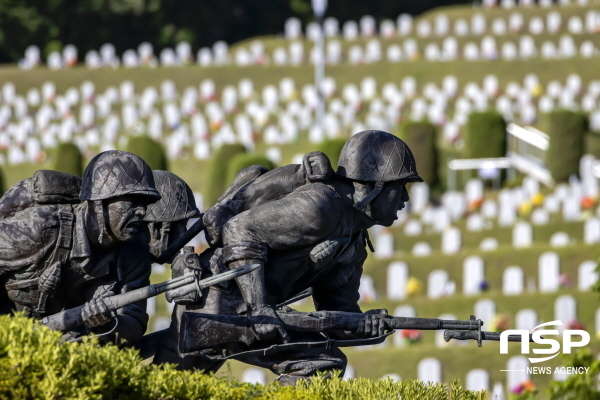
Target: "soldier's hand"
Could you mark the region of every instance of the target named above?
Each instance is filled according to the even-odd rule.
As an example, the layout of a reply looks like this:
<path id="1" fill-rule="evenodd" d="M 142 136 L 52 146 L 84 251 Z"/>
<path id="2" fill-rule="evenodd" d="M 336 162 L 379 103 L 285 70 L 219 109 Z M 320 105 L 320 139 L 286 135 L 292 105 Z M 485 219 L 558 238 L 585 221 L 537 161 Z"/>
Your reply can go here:
<path id="1" fill-rule="evenodd" d="M 280 338 L 286 343 L 290 341 L 289 336 L 281 320 L 277 315 L 274 309 L 269 306 L 265 305 L 260 307 L 256 310 L 251 312 L 250 321 L 251 319 L 256 336 L 258 340 L 267 340 L 271 341 Z"/>
<path id="2" fill-rule="evenodd" d="M 384 319 L 388 314 L 386 309 L 378 309 L 374 310 L 370 310 L 364 313 L 364 317 L 360 322 L 358 328 L 354 331 L 354 335 L 359 338 L 365 338 L 381 336 L 385 333 L 385 326 Z"/>
<path id="3" fill-rule="evenodd" d="M 109 323 L 114 320 L 114 316 L 112 311 L 108 308 L 102 299 L 93 299 L 85 304 L 81 312 L 82 317 L 84 324 L 90 328 L 95 328 L 103 326 Z"/>

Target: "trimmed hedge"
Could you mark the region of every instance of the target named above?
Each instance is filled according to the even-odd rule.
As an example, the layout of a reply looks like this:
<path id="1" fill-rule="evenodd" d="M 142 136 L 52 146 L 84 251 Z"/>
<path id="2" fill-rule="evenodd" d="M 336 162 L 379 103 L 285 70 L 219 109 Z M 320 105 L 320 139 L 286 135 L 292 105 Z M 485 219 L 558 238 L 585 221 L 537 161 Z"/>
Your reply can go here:
<path id="1" fill-rule="evenodd" d="M 323 152 L 329 159 L 332 167 L 334 171 L 336 171 L 341 151 L 347 139 L 343 138 L 332 139 L 326 140 L 322 142 L 317 150 Z"/>
<path id="2" fill-rule="evenodd" d="M 550 144 L 546 154 L 546 164 L 552 176 L 556 182 L 567 182 L 570 176 L 579 173 L 579 164 L 584 152 L 585 137 L 588 130 L 588 122 L 587 115 L 583 113 L 565 110 L 559 110 L 547 114 L 546 119 L 547 127 L 546 131 L 550 138 Z"/>
<path id="3" fill-rule="evenodd" d="M 253 153 L 240 153 L 233 157 L 230 162 L 227 168 L 227 185 L 230 185 L 233 181 L 237 173 L 244 168 L 254 165 L 261 165 L 265 167 L 270 170 L 276 168 L 272 161 L 265 156 L 261 154 Z"/>
<path id="4" fill-rule="evenodd" d="M 55 148 L 53 160 L 52 169 L 58 171 L 63 172 L 82 177 L 83 173 L 83 163 L 81 151 L 78 146 L 73 143 L 67 142 L 69 143 L 61 143 Z"/>
<path id="5" fill-rule="evenodd" d="M 65 343 L 61 341 L 61 333 L 49 330 L 33 320 L 20 315 L 15 317 L 4 315 L 0 317 L 0 398 L 17 399 L 96 399 L 101 400 L 120 399 L 223 399 L 240 400 L 249 399 L 314 400 L 318 399 L 337 400 L 363 399 L 368 400 L 392 399 L 415 400 L 482 400 L 486 398 L 485 392 L 470 392 L 456 383 L 448 385 L 427 384 L 417 381 L 406 380 L 398 382 L 391 379 L 380 380 L 356 379 L 344 381 L 339 378 L 327 379 L 319 377 L 301 383 L 294 387 L 282 387 L 276 383 L 265 385 L 241 383 L 236 380 L 205 375 L 195 371 L 176 371 L 173 365 L 142 365 L 137 351 L 133 349 L 119 349 L 113 345 L 99 346 L 95 340 L 87 338 L 81 343 Z"/>
<path id="6" fill-rule="evenodd" d="M 477 158 L 488 158 L 505 157 L 507 145 L 506 142 L 506 123 L 502 115 L 494 111 L 470 113 L 465 131 L 464 142 L 465 140 L 465 148 L 464 157 L 468 159 Z"/>
<path id="7" fill-rule="evenodd" d="M 156 170 L 168 170 L 168 161 L 163 146 L 148 136 L 132 136 L 128 141 L 126 151 L 130 152 L 137 155 L 147 162 L 151 169 Z"/>
<path id="8" fill-rule="evenodd" d="M 223 192 L 227 189 L 228 185 L 227 179 L 228 175 L 228 167 L 232 159 L 237 155 L 246 152 L 245 146 L 235 143 L 237 144 L 224 144 L 215 151 L 209 162 L 206 172 L 206 186 L 204 192 L 205 204 L 207 208 L 215 204 Z"/>
<path id="9" fill-rule="evenodd" d="M 408 122 L 402 126 L 398 135 L 408 146 L 412 152 L 415 158 L 419 175 L 427 183 L 432 186 L 438 184 L 439 180 L 438 169 L 438 153 L 436 144 L 437 138 L 437 129 L 433 124 L 426 122 Z"/>

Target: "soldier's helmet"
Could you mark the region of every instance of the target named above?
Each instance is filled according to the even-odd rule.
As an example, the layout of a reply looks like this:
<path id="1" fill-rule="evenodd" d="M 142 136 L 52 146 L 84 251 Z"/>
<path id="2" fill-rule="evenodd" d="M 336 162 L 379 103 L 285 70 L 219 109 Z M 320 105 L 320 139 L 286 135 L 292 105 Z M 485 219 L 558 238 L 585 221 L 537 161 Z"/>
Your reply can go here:
<path id="1" fill-rule="evenodd" d="M 422 178 L 418 176 L 415 160 L 408 146 L 399 138 L 387 132 L 376 130 L 369 130 L 357 133 L 348 140 L 343 147 L 339 158 L 337 174 L 352 180 L 368 182 L 383 183 L 398 180 L 405 180 L 415 182 L 421 182 Z"/>
<path id="2" fill-rule="evenodd" d="M 161 197 L 156 188 L 152 172 L 147 163 L 142 159 L 134 154 L 125 151 L 111 150 L 100 153 L 91 160 L 84 172 L 80 196 L 81 200 L 102 200 L 125 195 L 133 195 L 146 196 L 148 202 L 153 202 Z"/>
<path id="3" fill-rule="evenodd" d="M 144 220 L 148 222 L 174 222 L 191 218 L 199 217 L 201 214 L 196 206 L 193 194 L 189 186 L 180 178 L 171 172 L 159 170 L 152 171 L 157 189 L 161 195 L 161 199 L 154 203 L 147 206 L 146 216 Z"/>

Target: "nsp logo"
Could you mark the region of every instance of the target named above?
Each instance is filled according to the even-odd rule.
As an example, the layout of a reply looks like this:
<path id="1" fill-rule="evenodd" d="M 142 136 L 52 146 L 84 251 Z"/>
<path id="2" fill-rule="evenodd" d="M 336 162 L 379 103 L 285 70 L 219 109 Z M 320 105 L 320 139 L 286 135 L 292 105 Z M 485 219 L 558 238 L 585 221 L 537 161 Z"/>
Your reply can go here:
<path id="1" fill-rule="evenodd" d="M 533 353 L 543 355 L 554 354 L 548 357 L 530 357 L 528 358 L 531 363 L 537 363 L 546 361 L 555 357 L 560 353 L 561 345 L 559 341 L 547 338 L 548 335 L 561 335 L 558 329 L 538 329 L 545 326 L 554 325 L 564 326 L 560 320 L 555 321 L 547 322 L 539 325 L 534 328 L 534 332 L 531 334 L 533 342 L 544 345 L 549 345 L 549 348 L 533 349 Z M 562 352 L 570 355 L 572 348 L 586 346 L 590 341 L 590 337 L 589 333 L 583 330 L 571 330 L 567 329 L 562 332 Z M 506 330 L 501 333 L 500 338 L 500 354 L 508 354 L 508 335 L 521 335 L 521 354 L 529 354 L 529 331 L 525 330 Z M 578 341 L 573 341 L 574 336 L 581 339 Z"/>

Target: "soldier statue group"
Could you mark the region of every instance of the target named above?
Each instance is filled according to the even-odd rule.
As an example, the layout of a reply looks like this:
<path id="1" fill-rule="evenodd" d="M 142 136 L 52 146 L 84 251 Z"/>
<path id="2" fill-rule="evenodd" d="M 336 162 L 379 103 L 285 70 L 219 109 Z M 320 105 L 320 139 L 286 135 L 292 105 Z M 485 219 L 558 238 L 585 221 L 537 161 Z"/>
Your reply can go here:
<path id="1" fill-rule="evenodd" d="M 389 133 L 373 130 L 357 133 L 348 140 L 340 154 L 338 171 L 334 171 L 326 155 L 320 152 L 306 153 L 301 164 L 286 165 L 272 170 L 256 165 L 243 169 L 214 206 L 201 215 L 188 185 L 172 173 L 151 170 L 145 161 L 133 154 L 117 150 L 100 153 L 90 161 L 82 178 L 44 169 L 11 187 L 0 200 L 0 313 L 19 311 L 63 332 L 65 340 L 75 340 L 92 333 L 103 342 L 138 347 L 144 357 L 154 356 L 154 363 L 175 363 L 180 368 L 216 371 L 229 357 L 274 371 L 282 384 L 293 384 L 318 372 L 337 373 L 345 369 L 347 359 L 339 347 L 381 343 L 393 328 L 448 329 L 448 337 L 493 340 L 492 335 L 481 331 L 481 320 L 453 321 L 419 318 L 389 317 L 384 309 L 362 312 L 358 304 L 360 278 L 368 247 L 373 251 L 367 229 L 375 225 L 391 226 L 408 199 L 406 183 L 420 181 L 411 151 L 403 141 Z M 170 329 L 145 335 L 148 320 L 145 298 L 166 291 L 167 299 L 175 302 Z M 173 279 L 150 294 L 149 281 L 152 262 L 171 263 Z M 203 229 L 210 247 L 198 255 L 183 245 Z M 311 294 L 316 312 L 302 313 L 290 309 L 286 304 Z M 190 218 L 201 218 L 189 231 L 185 229 Z"/>

